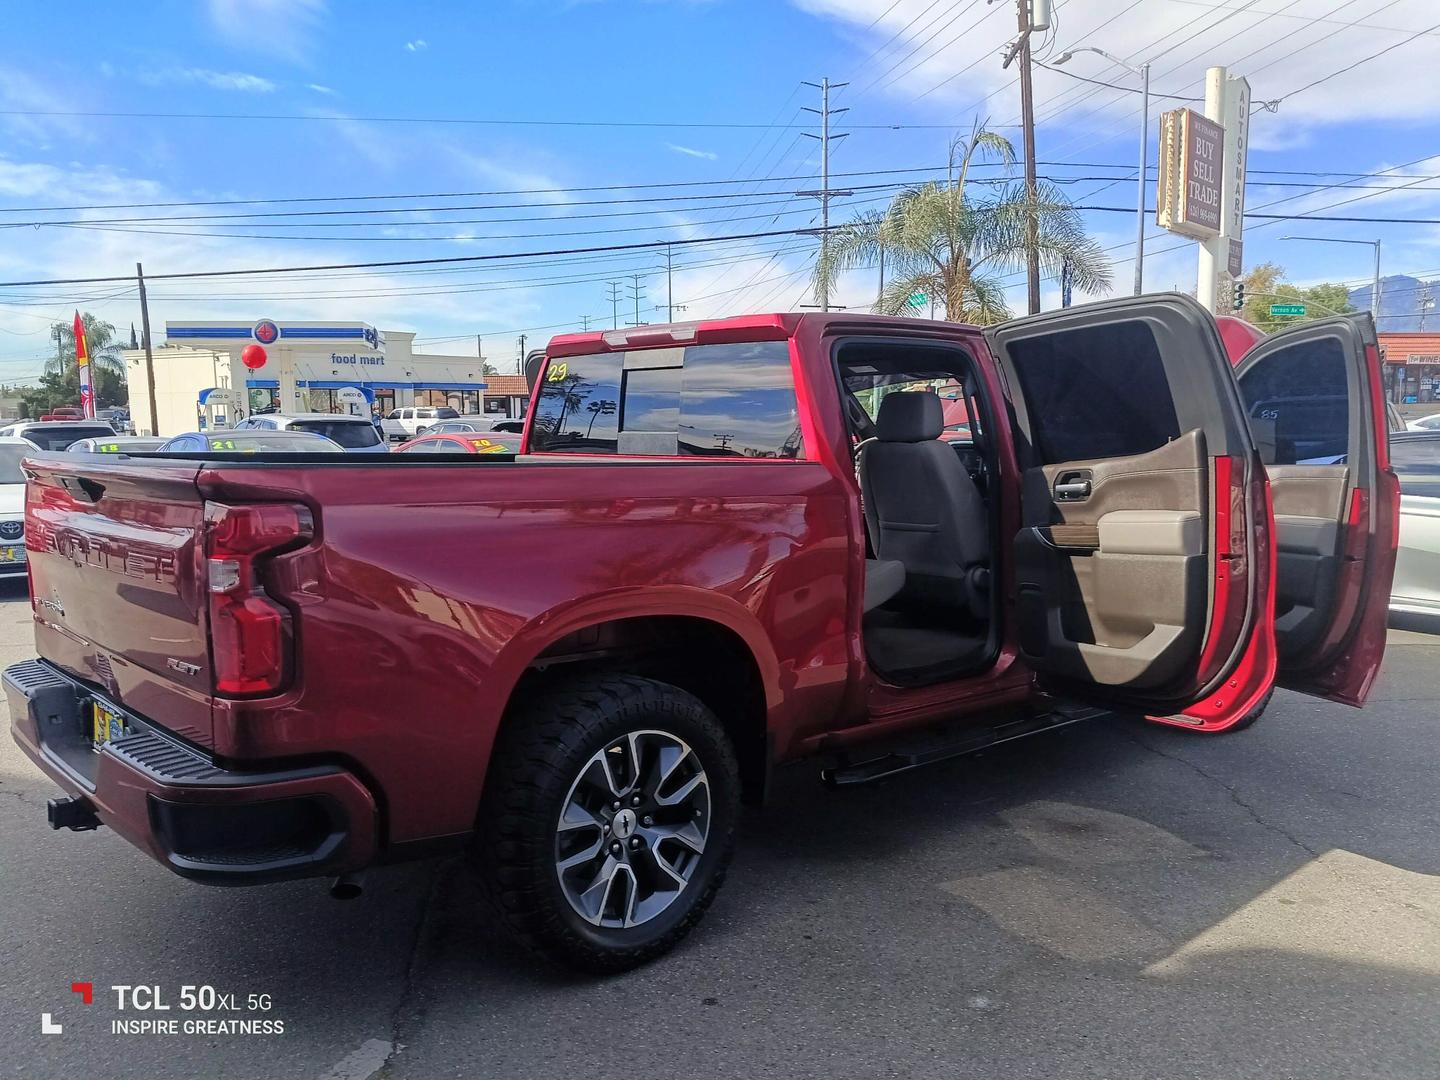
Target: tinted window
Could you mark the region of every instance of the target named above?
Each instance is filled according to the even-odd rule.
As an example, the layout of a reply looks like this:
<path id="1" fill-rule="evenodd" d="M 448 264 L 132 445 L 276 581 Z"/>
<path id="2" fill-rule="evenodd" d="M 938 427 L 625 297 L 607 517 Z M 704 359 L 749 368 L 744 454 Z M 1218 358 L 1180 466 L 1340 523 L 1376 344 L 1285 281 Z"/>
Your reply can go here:
<path id="1" fill-rule="evenodd" d="M 742 457 L 799 457 L 801 451 L 799 423 L 787 342 L 765 342 L 687 347 L 683 350 L 666 350 L 682 360 L 682 366 L 658 368 L 625 367 L 622 354 L 604 354 L 553 361 L 547 368 L 536 408 L 532 440 L 535 450 L 615 452 L 619 434 L 675 436 L 679 439 L 628 440 L 627 452 Z M 658 351 L 647 351 L 637 356 L 653 360 Z"/>
<path id="2" fill-rule="evenodd" d="M 568 358 L 549 362 L 539 393 L 531 436 L 533 449 L 541 451 L 593 453 L 615 451 L 618 432 L 622 353 L 612 353 Z"/>
<path id="3" fill-rule="evenodd" d="M 1435 437 L 1414 439 L 1404 438 L 1392 440 L 1390 448 L 1391 460 L 1397 470 L 1418 466 L 1440 466 L 1440 434 Z"/>
<path id="4" fill-rule="evenodd" d="M 291 429 L 314 433 L 327 437 L 347 449 L 365 448 L 379 444 L 381 440 L 373 425 L 369 422 L 313 420 L 295 421 L 290 425 Z"/>
<path id="5" fill-rule="evenodd" d="M 112 438 L 115 433 L 108 425 L 68 425 L 54 424 L 27 429 L 24 437 L 35 443 L 43 450 L 64 450 L 72 443 L 85 438 Z"/>
<path id="6" fill-rule="evenodd" d="M 433 453 L 462 454 L 470 452 L 465 446 L 447 439 L 438 439 L 431 441 L 418 443 L 401 448 L 396 452 L 407 453 Z"/>
<path id="7" fill-rule="evenodd" d="M 444 419 L 453 419 L 458 418 L 459 414 L 454 408 L 446 407 L 440 407 L 434 410 L 434 414 L 437 418 Z"/>
<path id="8" fill-rule="evenodd" d="M 783 458 L 798 458 L 801 450 L 799 419 L 786 341 L 700 346 L 686 349 L 678 446 L 682 454 Z"/>
<path id="9" fill-rule="evenodd" d="M 629 370 L 625 373 L 622 424 L 623 431 L 675 433 L 679 426 L 682 368 L 668 368 Z"/>
<path id="10" fill-rule="evenodd" d="M 1349 402 L 1346 359 L 1342 344 L 1337 338 L 1324 338 L 1288 346 L 1258 360 L 1240 377 L 1239 384 L 1256 441 L 1267 464 L 1326 463 L 1345 458 L 1349 451 Z"/>
<path id="11" fill-rule="evenodd" d="M 20 469 L 20 463 L 29 448 L 12 444 L 0 446 L 0 484 L 15 484 L 24 483 L 25 479 Z"/>
<path id="12" fill-rule="evenodd" d="M 1025 402 L 1036 454 L 1042 464 L 1137 455 L 1159 448 L 1180 434 L 1173 398 L 1157 344 L 1149 327 L 1140 322 L 1126 322 L 1047 335 L 1010 344 L 1010 354 Z"/>

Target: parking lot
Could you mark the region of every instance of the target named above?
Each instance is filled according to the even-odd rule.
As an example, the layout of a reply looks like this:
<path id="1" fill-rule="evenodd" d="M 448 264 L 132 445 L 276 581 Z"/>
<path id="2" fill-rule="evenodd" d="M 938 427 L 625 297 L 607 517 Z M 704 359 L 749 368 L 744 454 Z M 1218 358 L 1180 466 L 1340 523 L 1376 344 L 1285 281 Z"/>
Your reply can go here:
<path id="1" fill-rule="evenodd" d="M 1419 1077 L 1440 1075 L 1440 741 L 1436 737 L 1440 637 L 1394 630 L 1383 679 L 1363 712 L 1280 693 L 1263 721 L 1248 732 L 1215 740 L 1120 721 L 1093 723 L 867 788 L 828 792 L 807 766 L 782 773 L 772 805 L 747 817 L 732 875 L 703 926 L 672 957 L 624 977 L 594 982 L 539 966 L 501 937 L 462 867 L 451 860 L 375 871 L 361 900 L 333 902 L 320 881 L 230 892 L 173 878 L 108 832 L 53 833 L 44 822 L 50 786 L 7 738 L 0 745 L 0 987 L 8 1076 L 248 1077 L 767 1076 Z M 284 1035 L 112 1035 L 115 1008 L 115 985 L 154 985 L 174 1005 L 183 984 L 208 984 L 225 993 L 270 995 Z M 30 655 L 29 613 L 22 584 L 0 596 L 0 657 L 6 665 Z M 90 1007 L 69 990 L 76 980 L 95 985 Z M 41 1034 L 42 1012 L 64 1031 Z"/>

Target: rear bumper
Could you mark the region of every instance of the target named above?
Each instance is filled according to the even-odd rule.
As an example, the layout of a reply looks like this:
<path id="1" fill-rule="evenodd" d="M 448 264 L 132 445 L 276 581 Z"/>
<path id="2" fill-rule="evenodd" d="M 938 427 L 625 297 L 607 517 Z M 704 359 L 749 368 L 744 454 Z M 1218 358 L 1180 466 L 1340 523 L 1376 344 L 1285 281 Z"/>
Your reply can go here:
<path id="1" fill-rule="evenodd" d="M 378 824 L 375 799 L 354 774 L 330 764 L 256 772 L 229 771 L 145 720 L 121 710 L 130 732 L 95 751 L 87 732 L 94 692 L 43 661 L 31 660 L 7 668 L 2 676 L 16 743 L 57 784 L 92 807 L 100 821 L 180 875 L 214 884 L 251 884 L 356 870 L 372 862 L 376 853 Z"/>

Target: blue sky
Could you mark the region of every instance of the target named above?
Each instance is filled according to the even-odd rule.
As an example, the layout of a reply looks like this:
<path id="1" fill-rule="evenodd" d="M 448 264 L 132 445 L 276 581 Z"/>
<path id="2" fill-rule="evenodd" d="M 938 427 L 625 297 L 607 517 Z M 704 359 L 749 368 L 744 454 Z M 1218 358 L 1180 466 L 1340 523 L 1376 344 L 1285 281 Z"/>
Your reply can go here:
<path id="1" fill-rule="evenodd" d="M 63 221 L 70 224 L 0 229 L 0 280 L 126 274 L 142 259 L 149 274 L 520 252 L 801 229 L 813 221 L 815 201 L 799 195 L 817 170 L 816 143 L 800 134 L 819 95 L 800 80 L 847 81 L 832 168 L 856 194 L 835 203 L 834 219 L 883 202 L 896 184 L 944 164 L 948 137 L 979 118 L 1018 139 L 1017 91 L 998 58 L 1014 30 L 1013 5 L 973 0 L 507 0 L 460 4 L 242 0 L 134 5 L 10 3 L 0 64 L 0 212 L 0 222 Z M 1250 77 L 1256 100 L 1286 99 L 1254 119 L 1249 205 L 1300 213 L 1440 217 L 1439 183 L 1440 127 L 1427 77 L 1440 63 L 1440 30 L 1407 40 L 1439 20 L 1429 0 L 1063 0 L 1038 55 L 1089 44 L 1152 66 L 1156 92 L 1198 97 L 1209 62 Z M 608 281 L 625 281 L 621 320 L 634 317 L 633 274 L 641 274 L 641 320 L 663 321 L 666 285 L 657 251 L 458 266 L 426 273 L 380 269 L 322 276 L 153 283 L 152 319 L 351 318 L 418 333 L 431 351 L 469 351 L 480 333 L 492 360 L 511 361 L 519 331 L 536 341 L 581 322 L 609 325 Z M 1038 161 L 1084 205 L 1133 207 L 1138 96 L 1037 70 Z M 812 240 L 778 237 L 675 249 L 674 299 L 688 317 L 791 307 L 811 299 L 804 287 Z M 1279 242 L 1285 232 L 1384 240 L 1386 273 L 1440 272 L 1440 232 L 1433 225 L 1249 224 L 1246 261 L 1279 260 L 1297 282 L 1368 279 L 1366 248 Z M 120 284 L 0 289 L 0 379 L 34 374 L 47 345 L 47 322 L 81 305 L 126 328 L 139 317 L 134 293 Z M 378 202 L 36 212 L 27 208 L 149 202 L 517 191 L 526 193 Z M 1163 235 L 1149 245 L 1148 286 L 1194 288 L 1194 245 Z M 1128 290 L 1133 217 L 1097 211 L 1086 216 L 1113 256 L 1117 291 Z M 366 214 L 323 217 L 120 222 L 103 218 L 359 208 Z M 1127 87 L 1134 77 L 1095 54 L 1078 55 L 1065 70 Z M 305 119 L 260 120 L 74 115 L 106 113 L 274 114 Z M 863 307 L 874 293 L 874 274 L 859 272 L 843 283 L 841 302 Z M 1348 183 L 1406 187 L 1403 191 L 1314 189 L 1346 180 L 1310 172 L 1384 172 Z M 1343 75 L 1340 69 L 1394 44 L 1396 49 Z M 446 125 L 437 119 L 551 122 Z M 397 207 L 471 207 L 386 214 Z"/>

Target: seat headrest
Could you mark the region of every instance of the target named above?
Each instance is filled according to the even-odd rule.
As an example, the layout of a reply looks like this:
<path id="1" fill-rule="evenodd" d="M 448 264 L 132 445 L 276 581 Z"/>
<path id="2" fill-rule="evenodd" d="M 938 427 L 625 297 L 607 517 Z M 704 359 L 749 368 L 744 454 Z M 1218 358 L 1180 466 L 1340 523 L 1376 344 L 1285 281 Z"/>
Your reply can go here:
<path id="1" fill-rule="evenodd" d="M 887 442 L 917 442 L 938 439 L 943 429 L 943 409 L 939 395 L 930 391 L 916 392 L 897 392 L 887 395 L 882 401 L 876 423 L 876 435 L 879 440 Z"/>

